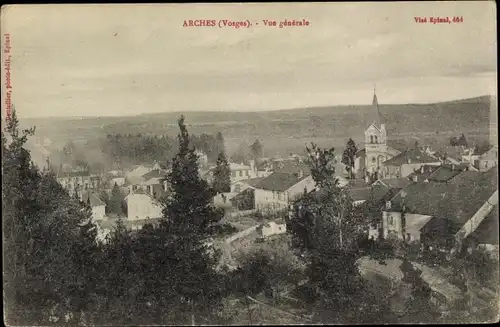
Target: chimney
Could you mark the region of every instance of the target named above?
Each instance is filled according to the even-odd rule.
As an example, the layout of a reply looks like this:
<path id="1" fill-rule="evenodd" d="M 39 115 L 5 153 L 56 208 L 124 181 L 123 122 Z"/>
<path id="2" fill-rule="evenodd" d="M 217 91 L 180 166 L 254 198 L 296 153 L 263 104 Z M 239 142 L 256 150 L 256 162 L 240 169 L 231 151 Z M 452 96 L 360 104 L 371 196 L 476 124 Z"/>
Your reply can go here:
<path id="1" fill-rule="evenodd" d="M 298 178 L 302 179 L 304 174 L 302 169 L 300 170 L 299 170 L 298 174 Z"/>
<path id="2" fill-rule="evenodd" d="M 408 165 L 409 164 L 411 164 L 411 160 L 409 157 L 407 160 Z"/>
<path id="3" fill-rule="evenodd" d="M 370 182 L 370 178 L 368 174 L 366 174 L 365 177 L 365 183 L 369 184 L 368 183 Z"/>
<path id="4" fill-rule="evenodd" d="M 454 171 L 455 169 L 455 164 L 452 164 L 451 166 L 451 170 Z"/>
<path id="5" fill-rule="evenodd" d="M 154 195 L 153 185 L 149 185 L 151 197 L 152 196 Z"/>
<path id="6" fill-rule="evenodd" d="M 413 182 L 417 182 L 418 181 L 418 177 L 415 173 L 412 177 Z"/>
<path id="7" fill-rule="evenodd" d="M 422 164 L 421 168 L 421 172 L 423 175 L 424 171 L 424 167 Z"/>

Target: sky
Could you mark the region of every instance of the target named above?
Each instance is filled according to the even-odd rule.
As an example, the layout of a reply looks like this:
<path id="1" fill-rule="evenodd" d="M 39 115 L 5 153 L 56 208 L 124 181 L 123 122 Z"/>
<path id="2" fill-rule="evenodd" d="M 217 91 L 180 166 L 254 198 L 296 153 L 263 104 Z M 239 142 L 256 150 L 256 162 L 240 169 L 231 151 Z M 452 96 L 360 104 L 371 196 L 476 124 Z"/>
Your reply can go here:
<path id="1" fill-rule="evenodd" d="M 494 2 L 479 2 L 367 3 L 191 4 L 149 5 L 17 5 L 2 8 L 2 46 L 5 42 L 4 33 L 10 33 L 12 101 L 20 117 L 69 116 L 111 116 L 191 110 L 262 111 L 305 107 L 371 103 L 375 84 L 379 103 L 425 103 L 451 100 L 496 93 L 496 15 Z M 184 20 L 250 20 L 251 28 L 183 27 Z M 306 27 L 266 27 L 262 20 L 274 20 L 278 22 L 285 20 L 307 20 L 311 24 Z M 429 23 L 429 16 L 463 17 L 463 23 L 441 24 Z M 2 95 L 4 99 L 5 70 L 2 56 Z M 427 17 L 428 23 L 415 23 L 416 16 Z M 2 101 L 2 117 L 6 107 Z"/>

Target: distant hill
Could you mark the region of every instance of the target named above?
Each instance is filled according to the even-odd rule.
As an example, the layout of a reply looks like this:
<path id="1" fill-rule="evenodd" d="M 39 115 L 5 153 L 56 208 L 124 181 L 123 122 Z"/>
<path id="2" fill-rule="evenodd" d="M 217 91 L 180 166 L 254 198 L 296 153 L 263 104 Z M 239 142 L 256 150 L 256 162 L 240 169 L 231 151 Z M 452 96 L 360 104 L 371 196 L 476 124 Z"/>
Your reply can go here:
<path id="1" fill-rule="evenodd" d="M 373 109 L 371 105 L 353 105 L 349 106 L 314 107 L 261 112 L 220 112 L 214 111 L 182 112 L 174 112 L 113 117 L 58 118 L 22 119 L 22 126 L 37 126 L 37 136 L 51 138 L 57 144 L 69 139 L 82 140 L 103 136 L 107 133 L 147 133 L 177 135 L 177 119 L 184 114 L 191 133 L 197 134 L 222 132 L 226 140 L 228 151 L 234 151 L 239 145 L 246 145 L 258 137 L 264 144 L 266 152 L 285 154 L 303 149 L 305 144 L 312 141 L 325 145 L 343 145 L 350 136 L 357 142 L 362 142 L 364 128 L 371 122 Z M 459 133 L 467 135 L 486 135 L 488 131 L 490 102 L 494 99 L 490 95 L 473 98 L 428 104 L 379 104 L 380 111 L 387 125 L 389 138 L 401 138 L 429 136 L 442 138 Z"/>

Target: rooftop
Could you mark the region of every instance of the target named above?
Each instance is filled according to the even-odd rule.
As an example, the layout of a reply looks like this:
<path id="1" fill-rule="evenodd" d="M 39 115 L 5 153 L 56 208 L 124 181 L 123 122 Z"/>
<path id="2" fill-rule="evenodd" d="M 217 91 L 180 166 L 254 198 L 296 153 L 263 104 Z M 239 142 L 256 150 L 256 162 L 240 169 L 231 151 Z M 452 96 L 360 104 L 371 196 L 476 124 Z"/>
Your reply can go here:
<path id="1" fill-rule="evenodd" d="M 168 173 L 168 171 L 167 170 L 159 169 L 154 169 L 156 170 L 151 170 L 151 171 L 143 175 L 142 176 L 143 179 L 146 180 L 153 178 L 160 178 L 165 177 Z"/>
<path id="2" fill-rule="evenodd" d="M 91 207 L 104 206 L 105 206 L 105 203 L 101 200 L 99 196 L 91 192 L 87 191 L 83 191 L 82 194 L 82 201 L 85 203 L 87 203 L 90 196 L 90 203 Z"/>
<path id="3" fill-rule="evenodd" d="M 428 176 L 427 179 L 428 181 L 441 182 L 446 182 L 450 180 L 459 174 L 463 171 L 461 168 L 457 168 L 446 166 L 441 166 Z"/>
<path id="4" fill-rule="evenodd" d="M 374 183 L 381 184 L 391 188 L 398 188 L 400 189 L 404 188 L 409 185 L 413 182 L 407 178 L 394 178 L 392 179 L 383 179 L 379 180 Z"/>
<path id="5" fill-rule="evenodd" d="M 255 185 L 255 188 L 259 189 L 282 192 L 287 190 L 291 187 L 296 184 L 303 179 L 298 177 L 297 175 L 285 173 L 279 173 L 275 172 L 265 178 Z"/>
<path id="6" fill-rule="evenodd" d="M 456 176 L 446 183 L 413 183 L 407 186 L 404 190 L 406 194 L 405 199 L 406 211 L 410 213 L 416 213 L 445 219 L 453 223 L 457 226 L 463 225 L 488 199 L 498 187 L 497 176 L 496 170 L 492 170 L 483 173 L 475 172 L 463 172 Z M 390 201 L 392 206 L 391 211 L 400 211 L 402 207 L 402 203 L 401 192 Z"/>
<path id="7" fill-rule="evenodd" d="M 403 152 L 390 159 L 383 162 L 384 165 L 399 166 L 406 164 L 430 163 L 439 162 L 439 159 L 434 158 L 422 152 L 420 148 L 417 147 L 410 149 Z"/>
<path id="8" fill-rule="evenodd" d="M 498 203 L 484 219 L 480 224 L 475 231 L 468 236 L 468 238 L 476 240 L 480 244 L 489 244 L 498 245 L 499 243 L 499 208 Z"/>

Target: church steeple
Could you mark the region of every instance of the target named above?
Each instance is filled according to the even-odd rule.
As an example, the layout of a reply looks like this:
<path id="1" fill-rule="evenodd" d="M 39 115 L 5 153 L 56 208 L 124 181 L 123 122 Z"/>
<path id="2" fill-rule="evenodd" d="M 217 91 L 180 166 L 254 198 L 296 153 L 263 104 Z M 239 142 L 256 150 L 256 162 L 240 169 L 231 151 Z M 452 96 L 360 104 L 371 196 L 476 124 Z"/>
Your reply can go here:
<path id="1" fill-rule="evenodd" d="M 374 91 L 372 103 L 373 109 L 375 114 L 373 123 L 379 128 L 381 127 L 380 111 L 379 110 L 378 100 L 376 94 L 376 88 L 374 84 Z"/>

